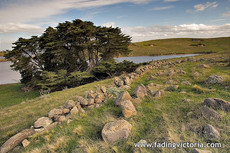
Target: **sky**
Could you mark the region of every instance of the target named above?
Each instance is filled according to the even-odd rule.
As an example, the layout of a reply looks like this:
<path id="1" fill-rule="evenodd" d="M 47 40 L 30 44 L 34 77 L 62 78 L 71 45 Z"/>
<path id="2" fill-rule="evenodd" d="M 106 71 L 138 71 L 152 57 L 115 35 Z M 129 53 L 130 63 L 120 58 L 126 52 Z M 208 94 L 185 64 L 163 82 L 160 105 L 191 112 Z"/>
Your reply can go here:
<path id="1" fill-rule="evenodd" d="M 91 21 L 98 26 L 104 26 L 121 27 L 122 32 L 132 37 L 132 42 L 144 41 L 147 40 L 171 38 L 201 38 L 224 37 L 230 36 L 230 0 L 221 0 L 217 1 L 205 0 L 0 0 L 0 50 L 11 49 L 13 43 L 20 37 L 29 38 L 34 35 L 41 35 L 48 26 L 56 27 L 59 23 L 76 19 L 80 19 L 84 21 Z"/>

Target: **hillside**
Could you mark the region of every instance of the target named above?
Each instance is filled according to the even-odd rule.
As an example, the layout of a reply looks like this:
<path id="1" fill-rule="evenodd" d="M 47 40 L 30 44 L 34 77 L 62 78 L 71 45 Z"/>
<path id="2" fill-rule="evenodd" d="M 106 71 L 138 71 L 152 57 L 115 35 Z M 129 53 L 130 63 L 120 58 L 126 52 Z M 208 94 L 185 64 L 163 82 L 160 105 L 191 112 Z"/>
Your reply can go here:
<path id="1" fill-rule="evenodd" d="M 155 62 L 156 68 L 147 71 L 132 81 L 129 87 L 116 88 L 112 87 L 112 79 L 92 83 L 74 88 L 52 93 L 48 96 L 38 98 L 33 101 L 19 104 L 2 109 L 0 113 L 0 121 L 2 125 L 0 131 L 2 144 L 11 136 L 24 129 L 29 128 L 39 117 L 46 116 L 51 109 L 56 108 L 60 108 L 69 99 L 74 99 L 76 95 L 85 97 L 89 90 L 95 91 L 97 87 L 106 86 L 109 95 L 107 100 L 98 108 L 90 108 L 84 107 L 85 111 L 71 116 L 64 121 L 59 123 L 55 128 L 42 134 L 36 133 L 27 140 L 31 143 L 24 149 L 21 144 L 13 151 L 16 152 L 41 153 L 46 152 L 74 152 L 79 153 L 110 152 L 136 152 L 161 152 L 165 153 L 172 152 L 190 152 L 195 148 L 179 148 L 175 149 L 165 148 L 135 148 L 133 144 L 145 139 L 148 143 L 161 142 L 199 142 L 205 144 L 209 142 L 222 144 L 222 148 L 204 148 L 213 152 L 226 152 L 230 149 L 228 145 L 230 138 L 230 126 L 230 114 L 224 110 L 214 108 L 210 108 L 216 116 L 210 119 L 208 115 L 202 112 L 203 107 L 203 103 L 206 98 L 218 98 L 226 100 L 230 100 L 230 73 L 227 58 L 230 54 L 211 54 L 199 56 L 195 58 L 186 58 L 166 60 L 163 62 Z M 121 119 L 125 119 L 133 126 L 129 136 L 126 140 L 120 140 L 111 144 L 104 142 L 101 134 L 104 124 Z M 129 118 L 125 118 L 120 107 L 114 106 L 115 100 L 119 94 L 126 90 L 133 97 L 132 101 L 136 110 L 137 114 Z M 203 127 L 208 124 L 212 125 L 221 134 L 216 138 L 207 138 L 203 131 Z M 135 98 L 135 88 L 141 84 L 145 85 L 149 90 L 147 96 L 139 100 Z M 207 79 L 212 75 L 218 75 L 225 79 L 219 84 L 208 84 Z M 156 98 L 156 93 L 161 90 L 165 91 Z M 161 67 L 161 63 L 167 64 Z"/>
<path id="2" fill-rule="evenodd" d="M 129 47 L 129 49 L 133 51 L 130 54 L 130 56 L 151 56 L 160 55 L 177 54 L 181 54 L 202 53 L 211 53 L 216 52 L 214 53 L 221 52 L 230 52 L 230 37 L 225 37 L 221 38 L 211 38 L 207 39 L 199 38 L 181 38 L 165 39 L 146 41 L 142 42 L 132 43 Z"/>

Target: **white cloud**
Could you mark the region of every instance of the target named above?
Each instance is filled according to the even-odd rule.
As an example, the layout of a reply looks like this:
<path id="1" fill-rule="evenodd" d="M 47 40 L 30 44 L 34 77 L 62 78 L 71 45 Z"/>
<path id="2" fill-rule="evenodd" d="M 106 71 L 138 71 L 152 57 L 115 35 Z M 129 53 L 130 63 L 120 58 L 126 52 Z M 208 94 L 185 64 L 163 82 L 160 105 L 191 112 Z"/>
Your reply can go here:
<path id="1" fill-rule="evenodd" d="M 9 23 L 5 24 L 0 24 L 0 33 L 7 33 L 22 32 L 26 32 L 35 34 L 36 33 L 38 34 L 42 32 L 43 30 L 44 29 L 40 27 L 40 26 L 28 24 L 14 23 Z"/>
<path id="2" fill-rule="evenodd" d="M 180 0 L 164 0 L 164 2 L 175 2 Z"/>
<path id="3" fill-rule="evenodd" d="M 163 7 L 157 7 L 150 9 L 153 10 L 157 11 L 164 10 L 174 8 L 174 6 L 167 6 Z"/>
<path id="4" fill-rule="evenodd" d="M 214 8 L 218 6 L 218 4 L 215 0 L 214 2 L 210 3 L 212 2 L 207 2 L 204 4 L 200 4 L 194 5 L 195 10 L 198 11 L 203 11 L 208 8 Z"/>
<path id="5" fill-rule="evenodd" d="M 158 26 L 138 27 L 123 27 L 122 30 L 125 34 L 127 34 L 131 36 L 133 42 L 149 40 L 155 39 L 174 38 L 198 37 L 202 38 L 221 37 L 229 36 L 230 34 L 230 24 L 218 25 L 214 25 L 194 24 L 181 24 L 183 25 L 171 26 Z"/>
<path id="6" fill-rule="evenodd" d="M 36 19 L 48 18 L 54 15 L 56 15 L 64 13 L 68 10 L 71 9 L 76 9 L 93 8 L 98 7 L 115 4 L 128 2 L 137 4 L 150 2 L 149 1 L 151 0 L 97 0 L 48 0 L 50 1 L 40 0 L 33 1 L 27 0 L 18 0 L 13 3 L 7 5 L 6 3 L 4 7 L 1 7 L 0 12 L 1 16 L 0 17 L 0 23 L 17 22 L 23 23 L 38 20 Z M 0 4 L 4 2 L 1 2 L 0 0 Z"/>
<path id="7" fill-rule="evenodd" d="M 230 17 L 230 11 L 227 12 L 222 14 L 222 17 Z"/>
<path id="8" fill-rule="evenodd" d="M 109 22 L 102 24 L 103 26 L 108 27 L 115 27 L 115 22 Z"/>

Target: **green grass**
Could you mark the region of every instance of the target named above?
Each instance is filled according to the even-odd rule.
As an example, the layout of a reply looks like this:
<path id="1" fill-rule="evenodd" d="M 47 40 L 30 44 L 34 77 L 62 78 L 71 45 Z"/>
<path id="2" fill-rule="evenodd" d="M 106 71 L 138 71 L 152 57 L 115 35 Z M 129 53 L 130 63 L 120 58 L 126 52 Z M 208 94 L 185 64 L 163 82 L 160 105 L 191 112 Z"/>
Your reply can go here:
<path id="1" fill-rule="evenodd" d="M 67 100 L 73 98 L 77 95 L 84 96 L 86 91 L 91 90 L 95 90 L 98 84 L 99 85 L 105 85 L 110 84 L 111 80 L 112 79 L 106 79 L 108 80 L 98 81 L 88 84 L 74 88 L 68 89 L 61 91 L 51 93 L 49 97 L 39 97 L 35 99 L 31 100 L 25 101 L 25 103 L 21 103 L 16 105 L 9 106 L 1 109 L 0 112 L 0 124 L 1 122 L 0 131 L 0 146 L 10 137 L 17 133 L 18 132 L 26 128 L 30 128 L 33 124 L 39 117 L 46 116 L 51 109 L 56 108 L 63 105 Z M 8 96 L 6 97 L 8 100 L 12 97 Z M 11 93 L 12 91 L 8 92 Z"/>
<path id="2" fill-rule="evenodd" d="M 24 101 L 29 101 L 27 100 L 33 99 L 39 96 L 39 92 L 37 91 L 35 91 L 25 92 L 20 89 L 24 86 L 21 84 L 8 84 L 6 85 L 0 85 L 0 109 L 4 108 L 5 107 L 12 106 L 20 103 Z"/>
<path id="3" fill-rule="evenodd" d="M 180 54 L 186 54 L 197 53 L 224 52 L 230 52 L 230 46 L 229 41 L 230 43 L 230 37 L 224 37 L 222 38 L 217 38 L 201 39 L 204 41 L 192 41 L 192 38 L 181 38 L 167 39 L 153 40 L 141 42 L 133 43 L 129 46 L 129 49 L 133 51 L 129 55 L 131 56 L 152 56 L 159 55 Z M 202 44 L 206 45 L 202 47 L 200 46 L 192 46 L 190 45 L 195 45 L 197 44 Z"/>
<path id="4" fill-rule="evenodd" d="M 132 145 L 142 139 L 150 143 L 159 142 L 199 142 L 204 144 L 208 142 L 201 134 L 202 127 L 206 124 L 210 124 L 217 128 L 221 134 L 221 139 L 213 142 L 219 142 L 224 146 L 220 149 L 214 148 L 205 148 L 215 153 L 222 152 L 224 153 L 229 151 L 230 132 L 230 114 L 222 111 L 218 111 L 222 116 L 222 120 L 207 120 L 200 116 L 199 110 L 205 98 L 221 98 L 226 100 L 230 100 L 230 85 L 228 82 L 230 75 L 229 67 L 226 66 L 225 60 L 218 55 L 207 55 L 204 57 L 215 60 L 207 60 L 200 62 L 189 62 L 170 68 L 159 68 L 147 73 L 133 82 L 128 91 L 132 94 L 137 85 L 141 83 L 146 85 L 150 83 L 159 84 L 166 87 L 165 82 L 170 79 L 177 81 L 179 86 L 178 90 L 167 92 L 161 98 L 155 98 L 150 95 L 144 99 L 141 103 L 134 103 L 137 110 L 137 115 L 126 120 L 133 125 L 132 131 L 128 139 L 119 141 L 113 144 L 107 144 L 102 140 L 101 133 L 103 127 L 106 123 L 123 118 L 120 107 L 114 107 L 114 98 L 109 99 L 108 102 L 98 109 L 87 110 L 85 114 L 77 114 L 69 124 L 63 123 L 57 126 L 52 130 L 43 134 L 36 134 L 30 138 L 31 143 L 27 149 L 20 148 L 22 152 L 61 152 L 65 153 L 69 152 L 90 153 L 98 152 L 115 153 L 119 152 L 126 153 L 140 150 Z M 49 99 L 44 99 L 37 102 L 26 104 L 27 108 L 14 106 L 10 110 L 28 109 L 33 109 L 33 114 L 37 114 L 37 110 L 32 106 L 36 104 L 36 108 L 43 108 L 38 111 L 44 111 L 38 115 L 34 116 L 32 120 L 27 120 L 28 116 L 24 116 L 24 121 L 29 128 L 29 123 L 39 116 L 43 115 L 50 109 L 61 105 L 70 97 L 76 95 L 84 95 L 86 90 L 90 90 L 96 85 L 111 84 L 110 80 L 106 80 L 67 90 L 53 93 Z M 177 74 L 170 77 L 166 75 L 159 77 L 156 76 L 152 81 L 147 80 L 148 76 L 156 74 L 160 70 L 170 70 L 168 69 L 184 70 L 187 74 Z M 191 152 L 192 148 L 180 148 L 175 150 L 167 148 L 142 148 L 141 152 L 161 152 L 165 153 L 172 152 Z M 212 74 L 218 74 L 225 77 L 225 81 L 223 85 L 208 85 L 203 82 Z M 211 68 L 207 69 L 199 68 L 197 66 L 204 63 L 209 64 Z M 190 81 L 192 85 L 181 85 L 182 80 Z M 198 72 L 201 74 L 199 78 L 192 77 L 194 72 Z M 1 131 L 1 138 L 3 133 L 9 131 L 8 128 Z M 192 99 L 187 103 L 181 102 L 185 99 Z M 195 91 L 193 85 L 200 86 Z M 7 120 L 11 117 L 6 117 L 8 124 L 12 124 Z M 12 129 L 22 129 L 16 126 Z M 192 112 L 191 116 L 186 115 L 190 112 Z M 186 91 L 186 93 L 181 93 L 181 91 Z M 215 89 L 215 93 L 214 91 L 208 89 Z M 201 90 L 205 92 L 196 92 Z M 9 114 L 13 114 L 8 110 Z M 32 112 L 26 114 L 30 115 Z"/>

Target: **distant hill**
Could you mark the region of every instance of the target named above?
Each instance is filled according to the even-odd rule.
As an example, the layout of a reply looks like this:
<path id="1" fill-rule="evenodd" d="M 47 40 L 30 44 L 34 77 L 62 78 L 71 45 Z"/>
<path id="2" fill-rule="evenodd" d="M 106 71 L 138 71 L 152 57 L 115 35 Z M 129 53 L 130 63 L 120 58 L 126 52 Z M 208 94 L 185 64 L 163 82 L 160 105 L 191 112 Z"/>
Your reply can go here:
<path id="1" fill-rule="evenodd" d="M 207 38 L 209 39 L 201 38 L 181 38 L 165 39 L 153 40 L 141 42 L 132 43 L 129 47 L 132 51 L 129 56 L 152 56 L 159 55 L 180 54 L 199 53 L 203 53 L 224 52 L 230 52 L 230 37 L 224 37 L 220 38 Z"/>

